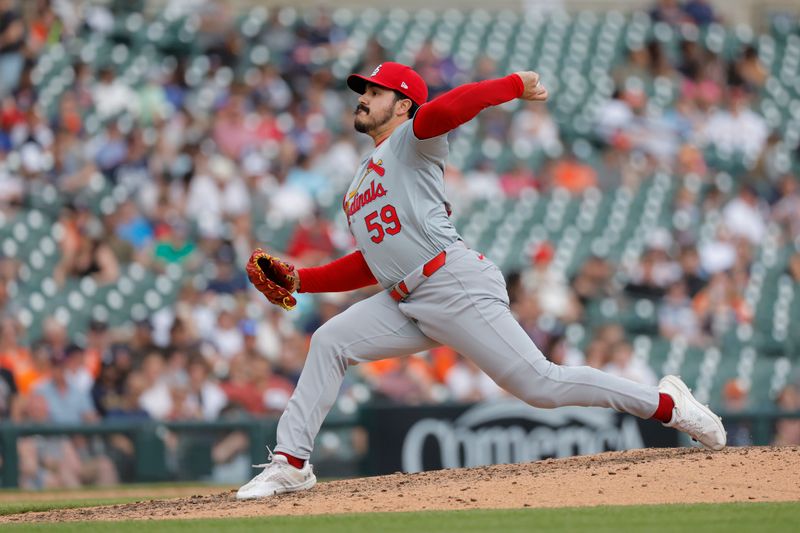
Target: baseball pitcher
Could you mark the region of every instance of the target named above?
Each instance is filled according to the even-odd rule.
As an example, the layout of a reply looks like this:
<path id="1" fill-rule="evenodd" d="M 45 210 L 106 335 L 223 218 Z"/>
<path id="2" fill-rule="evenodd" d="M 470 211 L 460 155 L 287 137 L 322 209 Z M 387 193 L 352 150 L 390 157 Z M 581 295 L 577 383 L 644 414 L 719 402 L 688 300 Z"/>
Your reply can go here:
<path id="1" fill-rule="evenodd" d="M 349 291 L 377 283 L 385 290 L 348 308 L 315 331 L 299 382 L 277 427 L 277 445 L 263 471 L 238 490 L 237 499 L 253 499 L 312 488 L 317 481 L 309 460 L 320 425 L 334 403 L 349 364 L 422 352 L 444 343 L 469 358 L 503 388 L 533 406 L 548 408 L 563 406 L 605 406 L 646 419 L 650 418 L 686 433 L 710 449 L 721 450 L 727 442 L 722 420 L 695 399 L 680 378 L 666 375 L 656 387 L 642 385 L 589 367 L 562 367 L 549 362 L 511 315 L 504 278 L 496 265 L 464 243 L 450 219 L 443 178 L 448 149 L 447 134 L 485 109 L 517 98 L 544 102 L 549 95 L 535 72 L 520 72 L 501 78 L 462 85 L 428 102 L 426 82 L 409 66 L 385 61 L 368 77 L 352 74 L 347 81 L 349 87 L 360 95 L 354 117 L 354 129 L 372 137 L 376 148 L 362 161 L 341 203 L 358 250 L 324 266 L 298 270 L 258 248 L 247 265 L 249 279 L 272 302 L 289 310 L 295 305 L 294 291 L 311 293 Z"/>

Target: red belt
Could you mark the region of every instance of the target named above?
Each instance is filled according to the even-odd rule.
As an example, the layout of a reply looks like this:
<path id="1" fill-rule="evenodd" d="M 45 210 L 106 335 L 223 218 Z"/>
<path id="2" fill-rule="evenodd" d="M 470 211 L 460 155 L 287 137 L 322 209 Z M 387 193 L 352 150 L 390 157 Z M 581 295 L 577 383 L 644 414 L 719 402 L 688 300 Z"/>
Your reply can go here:
<path id="1" fill-rule="evenodd" d="M 432 259 L 423 265 L 421 273 L 424 278 L 429 277 L 445 265 L 446 259 L 446 251 L 442 251 Z M 406 284 L 406 280 L 402 280 L 393 287 L 389 292 L 390 295 L 395 301 L 400 302 L 409 296 L 410 293 L 416 286 L 409 290 Z"/>

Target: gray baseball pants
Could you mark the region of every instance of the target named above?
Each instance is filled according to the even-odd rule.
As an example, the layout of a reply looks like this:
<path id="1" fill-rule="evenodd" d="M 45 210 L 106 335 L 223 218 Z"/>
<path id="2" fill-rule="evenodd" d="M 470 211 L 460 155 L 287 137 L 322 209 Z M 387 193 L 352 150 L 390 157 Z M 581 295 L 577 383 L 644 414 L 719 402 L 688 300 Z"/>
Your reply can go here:
<path id="1" fill-rule="evenodd" d="M 473 250 L 457 248 L 448 252 L 446 264 L 414 290 L 406 300 L 397 304 L 385 291 L 357 303 L 327 322 L 314 333 L 305 365 L 297 386 L 279 422 L 275 450 L 303 459 L 310 457 L 314 441 L 325 417 L 336 400 L 347 367 L 352 362 L 365 362 L 415 353 L 445 344 L 470 359 L 504 389 L 533 406 L 545 408 L 564 406 L 593 406 L 608 407 L 643 418 L 652 417 L 658 405 L 659 395 L 657 388 L 643 385 L 588 367 L 564 367 L 549 362 L 510 313 L 505 282 L 501 272 L 493 263 Z"/>

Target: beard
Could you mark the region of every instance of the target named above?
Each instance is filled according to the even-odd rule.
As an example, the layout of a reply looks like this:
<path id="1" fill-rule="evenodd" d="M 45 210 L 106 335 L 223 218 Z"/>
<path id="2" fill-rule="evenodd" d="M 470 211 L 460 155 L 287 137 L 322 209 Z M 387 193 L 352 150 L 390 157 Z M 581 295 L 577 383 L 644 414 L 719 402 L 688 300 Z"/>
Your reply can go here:
<path id="1" fill-rule="evenodd" d="M 387 109 L 383 115 L 377 115 L 373 118 L 370 117 L 371 113 L 369 109 L 361 105 L 358 105 L 354 112 L 354 128 L 361 133 L 369 133 L 382 126 L 391 120 L 392 114 L 392 109 Z M 364 112 L 363 116 L 359 114 L 360 110 Z"/>

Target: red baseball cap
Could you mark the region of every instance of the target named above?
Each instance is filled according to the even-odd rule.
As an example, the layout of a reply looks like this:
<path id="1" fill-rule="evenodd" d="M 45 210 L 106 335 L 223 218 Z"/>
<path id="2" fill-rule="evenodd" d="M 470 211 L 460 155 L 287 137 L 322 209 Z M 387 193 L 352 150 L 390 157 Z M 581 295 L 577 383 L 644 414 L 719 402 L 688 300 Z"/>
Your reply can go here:
<path id="1" fill-rule="evenodd" d="M 362 76 L 357 74 L 351 74 L 347 79 L 348 86 L 354 91 L 360 94 L 364 94 L 368 82 L 390 89 L 395 90 L 412 100 L 416 105 L 422 105 L 427 101 L 428 93 L 427 85 L 420 75 L 408 66 L 394 62 L 384 62 L 377 66 L 369 77 Z"/>

